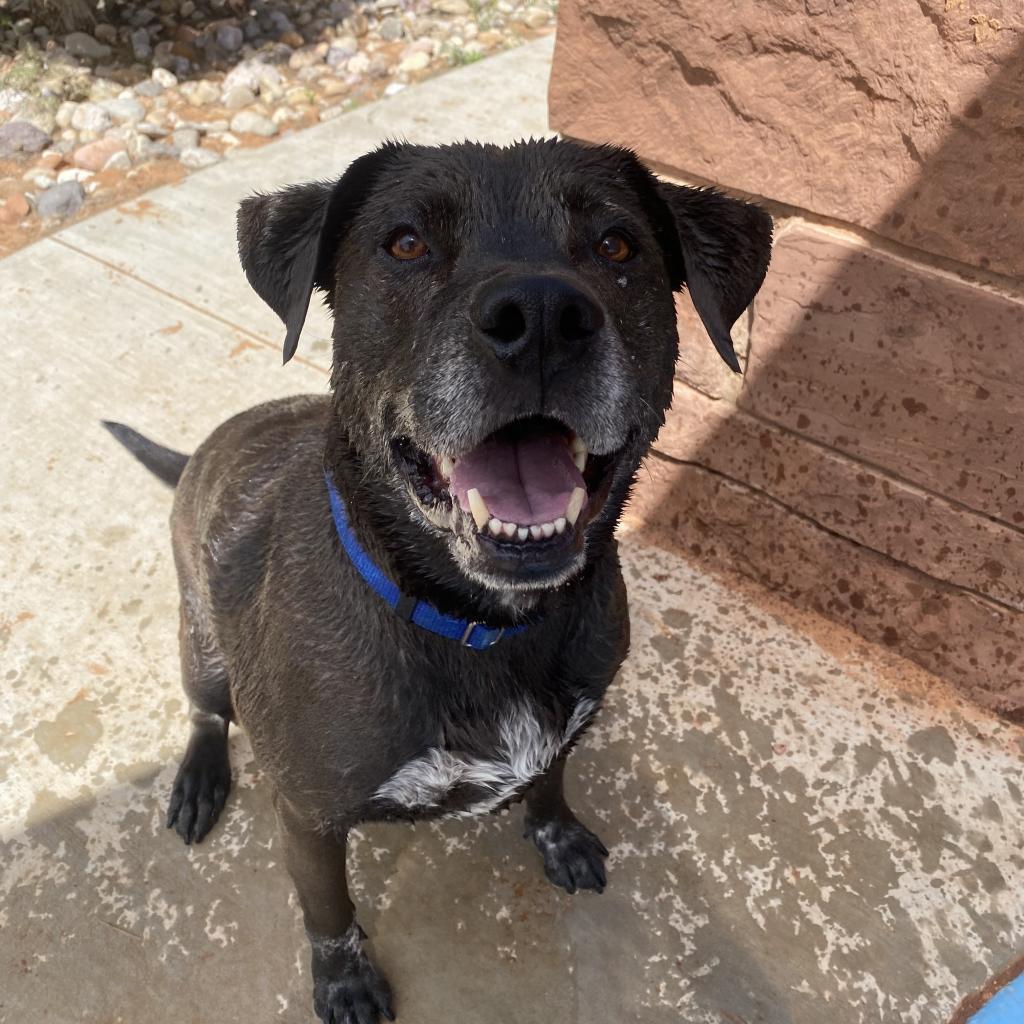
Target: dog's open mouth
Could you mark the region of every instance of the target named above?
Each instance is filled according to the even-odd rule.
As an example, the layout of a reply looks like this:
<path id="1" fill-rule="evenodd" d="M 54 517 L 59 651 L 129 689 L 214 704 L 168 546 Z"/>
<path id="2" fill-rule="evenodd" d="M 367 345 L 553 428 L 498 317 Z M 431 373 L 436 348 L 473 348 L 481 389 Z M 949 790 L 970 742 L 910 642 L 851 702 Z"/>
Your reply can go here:
<path id="1" fill-rule="evenodd" d="M 606 496 L 615 455 L 593 455 L 570 428 L 546 417 L 533 417 L 510 424 L 490 435 L 476 447 L 457 456 L 428 454 L 405 438 L 396 443 L 396 453 L 420 505 L 436 525 L 452 528 L 463 527 L 475 532 L 482 543 L 529 548 L 553 546 L 577 532 L 598 512 Z"/>

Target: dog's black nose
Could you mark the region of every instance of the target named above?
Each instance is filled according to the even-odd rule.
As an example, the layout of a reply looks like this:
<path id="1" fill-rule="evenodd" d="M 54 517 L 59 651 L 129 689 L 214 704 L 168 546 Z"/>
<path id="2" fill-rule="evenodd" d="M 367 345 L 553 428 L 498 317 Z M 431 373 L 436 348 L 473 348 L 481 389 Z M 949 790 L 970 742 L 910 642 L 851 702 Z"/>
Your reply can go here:
<path id="1" fill-rule="evenodd" d="M 517 275 L 503 274 L 488 282 L 477 295 L 472 310 L 473 322 L 499 359 L 509 361 L 544 350 L 547 355 L 568 354 L 584 347 L 603 326 L 604 316 L 599 304 L 577 284 L 553 274 Z"/>

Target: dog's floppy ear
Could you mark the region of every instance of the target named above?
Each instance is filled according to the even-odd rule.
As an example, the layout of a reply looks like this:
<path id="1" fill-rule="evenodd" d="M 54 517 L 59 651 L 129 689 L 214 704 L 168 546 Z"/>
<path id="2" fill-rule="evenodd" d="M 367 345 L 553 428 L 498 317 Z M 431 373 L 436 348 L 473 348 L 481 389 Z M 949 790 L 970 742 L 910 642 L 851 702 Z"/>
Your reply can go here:
<path id="1" fill-rule="evenodd" d="M 247 278 L 254 289 L 282 320 L 286 329 L 283 351 L 284 363 L 294 356 L 314 286 L 329 292 L 331 264 L 345 230 L 388 160 L 400 147 L 389 143 L 353 162 L 340 179 L 334 182 L 315 182 L 287 187 L 274 193 L 252 195 L 241 202 L 237 217 L 237 234 L 240 259 Z"/>
<path id="2" fill-rule="evenodd" d="M 686 283 L 693 304 L 720 356 L 736 373 L 741 370 L 731 339 L 731 328 L 753 299 L 763 282 L 770 259 L 773 227 L 771 217 L 757 206 L 727 197 L 711 189 L 687 187 L 658 182 L 658 191 L 674 220 L 678 249 L 668 253 L 674 288 Z"/>

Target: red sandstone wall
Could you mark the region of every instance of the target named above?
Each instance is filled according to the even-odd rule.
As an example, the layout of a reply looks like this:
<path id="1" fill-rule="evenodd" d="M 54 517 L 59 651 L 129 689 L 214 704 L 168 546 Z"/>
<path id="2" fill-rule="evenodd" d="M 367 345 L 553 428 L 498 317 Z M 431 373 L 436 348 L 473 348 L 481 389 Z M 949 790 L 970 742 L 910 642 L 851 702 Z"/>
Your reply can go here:
<path id="1" fill-rule="evenodd" d="M 552 126 L 570 137 L 630 145 L 666 174 L 765 198 L 777 221 L 773 267 L 749 318 L 735 328 L 745 376 L 733 377 L 718 361 L 684 298 L 680 304 L 681 354 L 675 408 L 638 507 L 653 535 L 750 576 L 945 675 L 992 709 L 1024 717 L 1024 22 L 1021 0 L 687 0 L 562 0 L 550 99 Z"/>

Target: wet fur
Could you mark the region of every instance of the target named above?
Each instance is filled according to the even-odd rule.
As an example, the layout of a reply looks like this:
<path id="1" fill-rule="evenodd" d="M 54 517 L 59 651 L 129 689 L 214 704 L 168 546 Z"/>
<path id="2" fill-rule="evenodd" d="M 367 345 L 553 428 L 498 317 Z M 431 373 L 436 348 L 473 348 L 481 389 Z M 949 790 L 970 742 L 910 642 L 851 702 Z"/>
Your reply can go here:
<path id="1" fill-rule="evenodd" d="M 659 183 L 629 152 L 545 140 L 503 149 L 472 145 L 430 148 L 390 144 L 356 161 L 339 181 L 312 183 L 244 201 L 239 216 L 239 250 L 249 280 L 286 325 L 285 360 L 295 351 L 312 292 L 321 289 L 335 316 L 332 395 L 275 401 L 249 410 L 219 426 L 188 460 L 114 424 L 115 436 L 175 488 L 171 535 L 181 591 L 182 680 L 192 706 L 192 736 L 174 788 L 168 822 L 189 842 L 200 840 L 216 821 L 230 785 L 226 740 L 228 720 L 242 724 L 275 797 L 285 862 L 295 881 L 311 942 L 315 1009 L 325 1022 L 369 1024 L 391 1013 L 390 990 L 369 964 L 344 884 L 345 836 L 357 822 L 488 810 L 527 790 L 526 834 L 538 845 L 549 879 L 568 890 L 603 889 L 605 846 L 568 810 L 561 792 L 565 757 L 599 705 L 628 648 L 627 603 L 613 531 L 641 460 L 661 425 L 670 401 L 677 342 L 672 292 L 686 284 L 722 358 L 735 365 L 728 330 L 758 290 L 767 265 L 772 224 L 761 211 L 713 193 Z M 404 434 L 432 452 L 463 452 L 512 419 L 541 413 L 569 423 L 595 453 L 619 452 L 605 504 L 579 539 L 572 559 L 546 582 L 514 577 L 417 513 L 391 453 L 391 442 Z M 585 353 L 550 344 L 512 366 L 495 364 L 466 316 L 467 302 L 483 284 L 512 266 L 571 276 L 602 305 L 607 325 Z M 448 614 L 496 625 L 529 625 L 483 653 L 406 624 L 366 586 L 340 547 L 326 501 L 325 468 L 346 500 L 352 527 L 373 559 L 408 594 L 427 599 Z M 383 250 L 389 231 L 414 220 L 429 235 L 432 263 L 399 267 Z M 628 224 L 640 253 L 630 264 L 612 268 L 593 258 L 591 237 L 612 222 Z"/>

